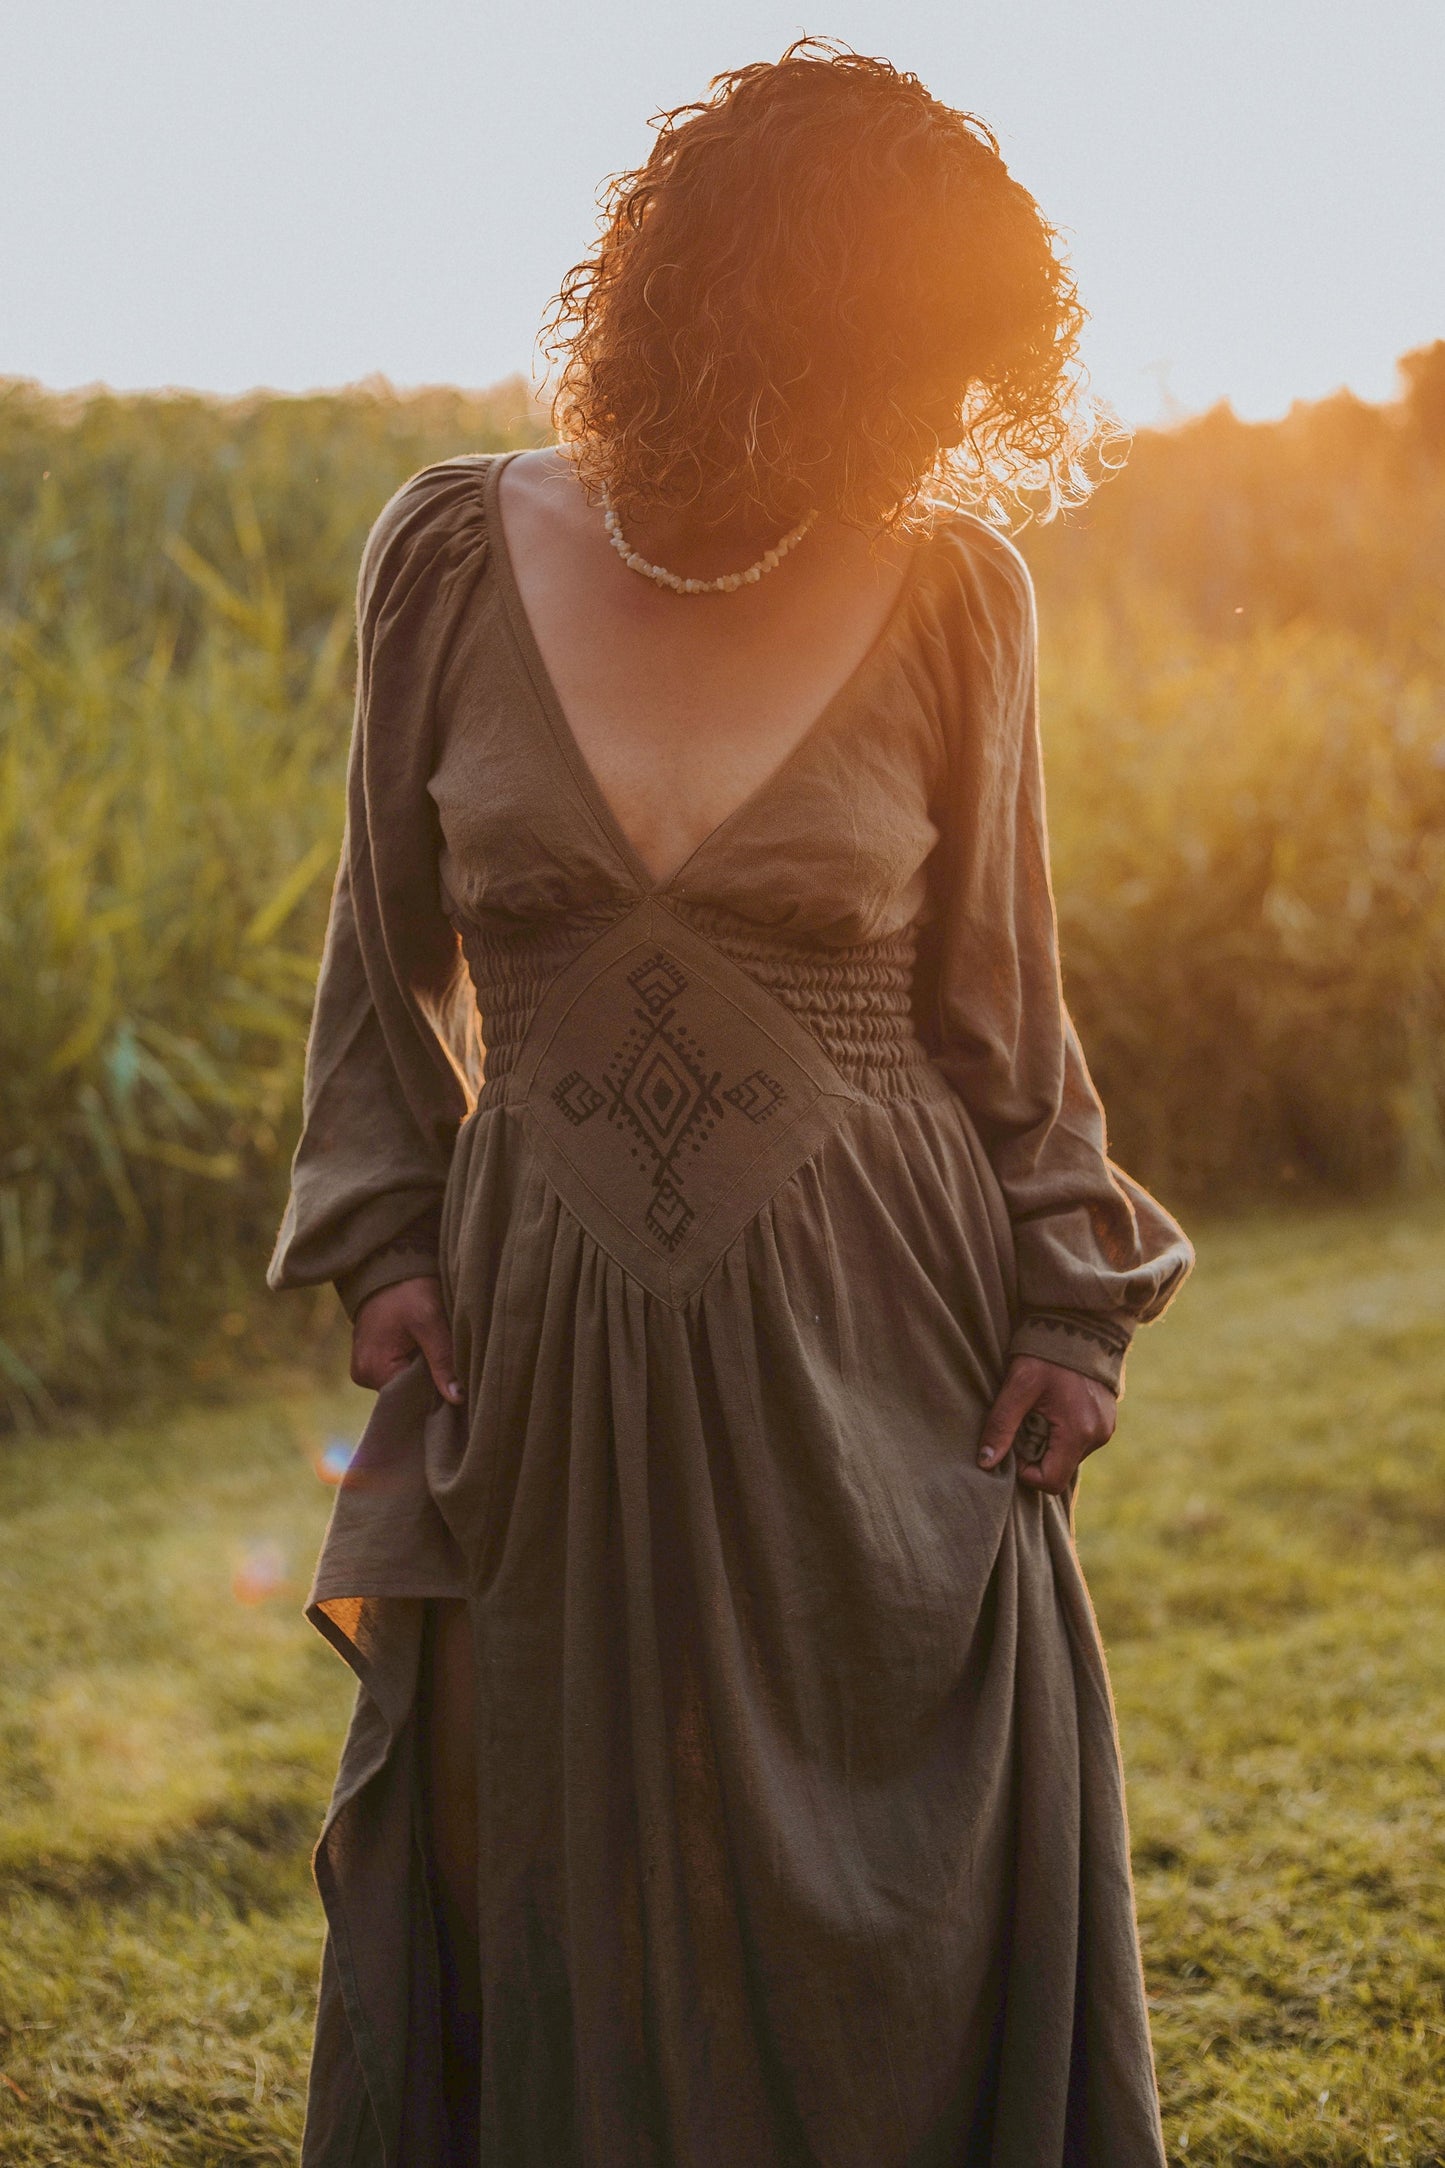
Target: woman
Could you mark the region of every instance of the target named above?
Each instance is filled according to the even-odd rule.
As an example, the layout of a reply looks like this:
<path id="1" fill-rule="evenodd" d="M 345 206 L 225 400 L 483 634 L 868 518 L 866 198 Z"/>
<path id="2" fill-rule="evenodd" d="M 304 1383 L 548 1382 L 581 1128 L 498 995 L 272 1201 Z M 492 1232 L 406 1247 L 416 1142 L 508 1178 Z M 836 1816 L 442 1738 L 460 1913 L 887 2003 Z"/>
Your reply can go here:
<path id="1" fill-rule="evenodd" d="M 1179 1229 L 1106 1159 L 1102 1117 L 1060 1000 L 1035 731 L 1031 592 L 1020 557 L 974 512 L 1075 487 L 1079 433 L 1067 400 L 1080 313 L 1048 228 L 982 128 L 885 64 L 805 42 L 665 120 L 647 166 L 615 184 L 603 238 L 558 305 L 561 450 L 451 462 L 415 477 L 381 514 L 361 568 L 359 697 L 347 827 L 309 1050 L 306 1119 L 271 1283 L 335 1281 L 355 1321 L 354 1376 L 381 1393 L 326 1539 L 311 1614 L 356 1669 L 362 1690 L 317 1863 L 329 1921 L 305 2161 L 592 2168 L 1154 2167 L 1162 2162 L 1107 1677 L 1069 1532 L 1078 1463 L 1109 1436 L 1129 1333 L 1163 1307 L 1190 1262 Z"/>

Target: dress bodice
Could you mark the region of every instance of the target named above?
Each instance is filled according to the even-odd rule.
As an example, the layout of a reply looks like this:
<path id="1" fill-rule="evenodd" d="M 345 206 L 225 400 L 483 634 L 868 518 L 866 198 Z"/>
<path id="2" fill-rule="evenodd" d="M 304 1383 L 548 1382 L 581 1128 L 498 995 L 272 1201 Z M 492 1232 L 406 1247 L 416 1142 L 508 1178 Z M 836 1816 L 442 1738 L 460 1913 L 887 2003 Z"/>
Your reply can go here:
<path id="1" fill-rule="evenodd" d="M 609 913 L 649 894 L 834 947 L 849 947 L 900 934 L 924 908 L 927 863 L 939 839 L 935 804 L 946 764 L 937 693 L 915 634 L 930 605 L 935 542 L 922 541 L 890 617 L 872 647 L 782 764 L 711 832 L 666 881 L 653 881 L 622 832 L 577 745 L 531 631 L 495 511 L 495 469 L 488 491 L 488 564 L 450 656 L 439 700 L 437 761 L 429 786 L 440 819 L 442 887 L 460 923 L 476 927 L 496 917 L 529 923 Z"/>
<path id="2" fill-rule="evenodd" d="M 1034 607 L 1026 568 L 1010 544 L 975 518 L 944 517 L 919 548 L 892 616 L 865 657 L 787 758 L 663 883 L 651 879 L 599 791 L 549 680 L 516 585 L 496 504 L 501 461 L 461 459 L 420 474 L 390 503 L 370 537 L 359 584 L 360 668 L 348 822 L 313 1030 L 305 1130 L 271 1274 L 273 1285 L 333 1276 L 349 1302 L 417 1265 L 416 1242 L 433 1239 L 461 1125 L 476 1107 L 511 1107 L 566 1160 L 584 1130 L 588 1154 L 609 1123 L 586 1112 L 593 1096 L 642 1089 L 623 1042 L 653 1030 L 647 993 L 678 971 L 748 1030 L 674 1018 L 695 1047 L 697 1077 L 649 1069 L 654 1101 L 631 1112 L 666 1127 L 696 1103 L 713 1129 L 687 1136 L 700 1190 L 732 1181 L 734 1144 L 770 1120 L 767 1164 L 785 1170 L 782 1068 L 761 1043 L 770 1032 L 794 1064 L 793 1110 L 932 1097 L 986 1160 L 1018 1252 L 1019 1348 L 1058 1349 L 1112 1377 L 1132 1325 L 1158 1312 L 1188 1265 L 1188 1248 L 1171 1219 L 1107 1159 L 1103 1115 L 1061 997 L 1036 716 Z M 646 952 L 619 957 L 607 997 L 584 991 L 587 955 L 647 921 Z M 566 996 L 568 1063 L 553 1077 L 533 1037 Z"/>

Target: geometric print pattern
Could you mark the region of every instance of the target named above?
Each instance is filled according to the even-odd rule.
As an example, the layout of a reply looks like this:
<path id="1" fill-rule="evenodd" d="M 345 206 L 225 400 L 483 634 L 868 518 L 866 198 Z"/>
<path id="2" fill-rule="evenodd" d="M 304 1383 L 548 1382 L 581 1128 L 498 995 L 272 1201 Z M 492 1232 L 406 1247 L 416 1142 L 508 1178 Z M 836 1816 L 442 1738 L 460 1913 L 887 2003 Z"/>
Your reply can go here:
<path id="1" fill-rule="evenodd" d="M 755 1126 L 768 1122 L 787 1101 L 787 1091 L 759 1068 L 724 1085 L 722 1073 L 710 1066 L 706 1050 L 678 1016 L 678 1002 L 689 986 L 685 970 L 675 959 L 659 948 L 626 974 L 637 1001 L 623 1033 L 595 1080 L 574 1067 L 552 1088 L 552 1102 L 572 1128 L 581 1128 L 600 1114 L 622 1135 L 649 1193 L 643 1220 L 653 1239 L 669 1253 L 684 1239 L 697 1217 L 687 1191 L 688 1165 L 734 1112 Z"/>

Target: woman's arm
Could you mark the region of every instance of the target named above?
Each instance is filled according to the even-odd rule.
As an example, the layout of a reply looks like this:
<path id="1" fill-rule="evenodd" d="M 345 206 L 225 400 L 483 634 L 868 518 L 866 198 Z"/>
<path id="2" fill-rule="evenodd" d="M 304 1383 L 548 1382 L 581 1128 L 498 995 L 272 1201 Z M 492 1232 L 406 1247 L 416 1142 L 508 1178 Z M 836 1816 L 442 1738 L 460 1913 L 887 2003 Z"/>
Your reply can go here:
<path id="1" fill-rule="evenodd" d="M 1014 1444 L 1024 1418 L 1042 1455 L 1019 1449 L 1021 1479 L 1050 1491 L 1066 1490 L 1082 1458 L 1110 1436 L 1128 1341 L 1137 1325 L 1160 1314 L 1190 1267 L 1193 1252 L 1173 1219 L 1108 1158 L 1103 1111 L 1063 1001 L 1050 875 L 1036 695 L 1036 637 L 1031 584 L 1022 560 L 1009 544 L 974 521 L 965 521 L 950 539 L 960 552 L 960 579 L 950 637 L 954 673 L 931 934 L 932 980 L 924 1028 L 941 1069 L 967 1106 L 997 1177 L 1013 1225 L 1018 1297 L 1008 1374 L 980 1446 L 981 1463 L 994 1466 Z"/>
<path id="2" fill-rule="evenodd" d="M 332 1280 L 361 1332 L 361 1362 L 369 1373 L 383 1367 L 374 1350 L 380 1319 L 405 1315 L 428 1330 L 413 1339 L 450 1372 L 423 1309 L 439 1303 L 441 1208 L 457 1130 L 474 1102 L 480 1053 L 477 1016 L 457 934 L 446 913 L 438 879 L 439 833 L 427 785 L 435 763 L 438 688 L 454 625 L 484 569 L 486 554 L 477 463 L 454 462 L 416 477 L 385 508 L 366 547 L 358 589 L 358 676 L 344 843 L 332 903 L 307 1053 L 302 1132 L 293 1164 L 291 1195 L 267 1276 L 274 1289 Z"/>

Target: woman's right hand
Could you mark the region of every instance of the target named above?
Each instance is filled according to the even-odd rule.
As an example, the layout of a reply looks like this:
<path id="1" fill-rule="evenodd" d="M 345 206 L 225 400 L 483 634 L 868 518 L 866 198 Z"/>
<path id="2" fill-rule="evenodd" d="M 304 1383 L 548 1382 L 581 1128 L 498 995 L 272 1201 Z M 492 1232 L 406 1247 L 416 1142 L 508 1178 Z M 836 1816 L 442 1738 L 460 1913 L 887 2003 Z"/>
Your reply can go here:
<path id="1" fill-rule="evenodd" d="M 378 1391 L 400 1373 L 419 1351 L 424 1358 L 439 1393 L 449 1403 L 459 1406 L 464 1395 L 456 1379 L 451 1331 L 442 1301 L 440 1281 L 433 1275 L 393 1283 L 368 1296 L 354 1318 L 350 1377 L 355 1383 Z"/>

